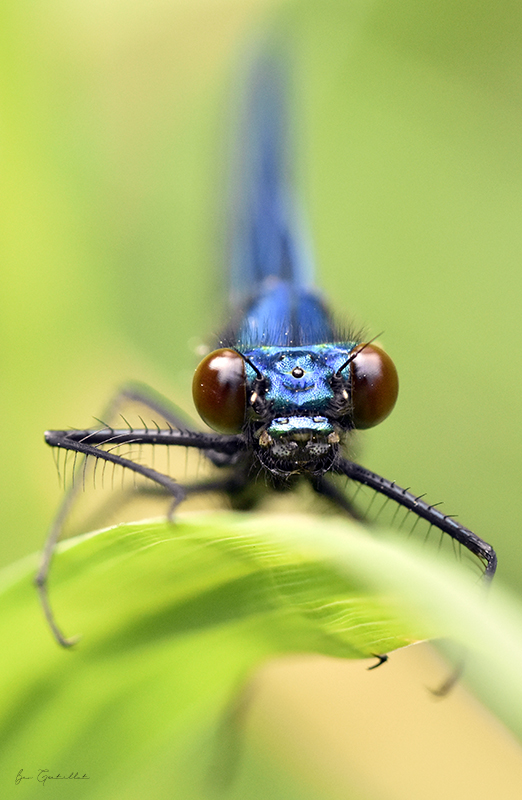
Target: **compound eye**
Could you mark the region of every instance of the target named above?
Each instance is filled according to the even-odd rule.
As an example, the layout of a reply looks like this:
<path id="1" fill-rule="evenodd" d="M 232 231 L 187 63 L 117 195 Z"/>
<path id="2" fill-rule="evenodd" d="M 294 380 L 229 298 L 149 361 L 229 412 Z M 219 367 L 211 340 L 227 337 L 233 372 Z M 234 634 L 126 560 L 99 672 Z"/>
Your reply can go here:
<path id="1" fill-rule="evenodd" d="M 246 414 L 246 375 L 244 359 L 234 350 L 223 348 L 212 352 L 203 359 L 197 368 L 193 380 L 192 386 L 194 403 L 199 414 L 206 424 L 215 430 L 224 433 L 239 433 L 243 426 Z"/>
<path id="2" fill-rule="evenodd" d="M 356 347 L 357 354 L 350 364 L 351 374 L 353 419 L 355 427 L 361 429 L 373 427 L 383 421 L 391 412 L 396 402 L 398 394 L 398 375 L 392 359 L 380 348 L 373 344 L 363 345 Z"/>

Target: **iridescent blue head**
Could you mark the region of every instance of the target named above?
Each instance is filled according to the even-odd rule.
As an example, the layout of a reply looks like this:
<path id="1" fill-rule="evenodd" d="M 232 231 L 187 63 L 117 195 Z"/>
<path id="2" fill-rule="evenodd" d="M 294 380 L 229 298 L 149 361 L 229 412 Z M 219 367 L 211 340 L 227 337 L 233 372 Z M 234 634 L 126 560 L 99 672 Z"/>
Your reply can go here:
<path id="1" fill-rule="evenodd" d="M 194 376 L 193 389 L 194 402 L 202 419 L 213 428 L 223 433 L 237 433 L 245 437 L 262 465 L 274 474 L 285 475 L 297 473 L 322 474 L 333 466 L 346 433 L 355 428 L 366 428 L 378 424 L 392 411 L 398 391 L 397 373 L 390 357 L 374 344 L 360 344 L 349 342 L 303 346 L 263 346 L 244 349 L 221 348 L 209 354 L 200 364 Z"/>

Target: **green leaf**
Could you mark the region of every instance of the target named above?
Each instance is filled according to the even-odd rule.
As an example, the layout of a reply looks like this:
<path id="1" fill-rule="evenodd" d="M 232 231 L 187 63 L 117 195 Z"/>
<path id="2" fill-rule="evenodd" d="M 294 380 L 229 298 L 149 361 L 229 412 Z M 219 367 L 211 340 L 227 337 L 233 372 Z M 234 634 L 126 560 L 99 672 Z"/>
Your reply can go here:
<path id="1" fill-rule="evenodd" d="M 67 635 L 82 634 L 78 645 L 66 652 L 53 642 L 40 613 L 32 581 L 35 559 L 28 559 L 3 573 L 0 626 L 6 656 L 3 672 L 2 730 L 1 774 L 15 777 L 20 768 L 33 777 L 19 784 L 17 796 L 30 797 L 41 788 L 36 779 L 39 768 L 90 775 L 89 779 L 75 781 L 74 797 L 135 797 L 144 792 L 143 775 L 161 774 L 154 796 L 188 798 L 209 798 L 217 787 L 226 787 L 241 760 L 241 714 L 249 709 L 242 690 L 258 665 L 280 654 L 310 652 L 346 658 L 368 658 L 432 636 L 452 636 L 477 652 L 471 677 L 487 696 L 482 670 L 495 674 L 495 697 L 489 701 L 515 729 L 520 726 L 521 684 L 509 660 L 521 650 L 520 637 L 484 603 L 480 591 L 453 566 L 430 564 L 420 553 L 377 540 L 356 524 L 338 520 L 246 514 L 196 515 L 183 516 L 176 525 L 156 520 L 119 526 L 63 543 L 53 566 L 50 592 L 57 619 Z M 292 798 L 292 786 L 272 777 L 275 782 L 258 796 Z M 302 787 L 295 786 L 295 798 L 315 797 Z M 260 769 L 254 782 L 261 786 L 270 773 Z M 245 796 L 239 785 L 225 796 Z M 253 781 L 255 763 L 242 779 Z M 508 641 L 511 653 L 495 656 Z M 68 796 L 71 788 L 53 781 Z"/>

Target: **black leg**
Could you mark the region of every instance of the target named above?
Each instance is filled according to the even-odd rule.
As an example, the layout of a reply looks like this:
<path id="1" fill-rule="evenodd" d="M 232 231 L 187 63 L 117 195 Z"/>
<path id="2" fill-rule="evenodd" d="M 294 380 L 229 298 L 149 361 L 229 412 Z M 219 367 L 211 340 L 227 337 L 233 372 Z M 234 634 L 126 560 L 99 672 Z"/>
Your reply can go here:
<path id="1" fill-rule="evenodd" d="M 163 419 L 168 426 L 180 432 L 192 431 L 195 423 L 190 419 L 168 399 L 145 384 L 137 382 L 132 382 L 123 386 L 106 408 L 101 420 L 109 420 L 109 427 L 117 417 L 123 404 L 129 401 L 141 404 L 149 411 L 160 417 L 160 423 Z M 206 449 L 202 453 L 216 466 L 228 466 L 228 460 L 222 452 Z M 153 431 L 158 429 L 158 424 L 154 423 Z"/>
<path id="2" fill-rule="evenodd" d="M 241 437 L 225 436 L 195 432 L 172 430 L 115 430 L 110 428 L 100 431 L 54 431 L 46 433 L 46 442 L 52 446 L 78 453 L 85 458 L 90 456 L 96 459 L 115 464 L 144 477 L 173 497 L 173 505 L 170 513 L 186 497 L 187 490 L 170 477 L 151 468 L 123 457 L 109 450 L 101 449 L 105 446 L 128 444 L 154 444 L 186 446 L 220 453 L 225 461 L 233 459 L 237 453 L 243 449 L 244 443 Z M 55 547 L 72 506 L 81 487 L 81 481 L 77 481 L 69 490 L 50 529 L 42 555 L 40 566 L 35 579 L 44 612 L 53 633 L 58 642 L 65 647 L 71 646 L 75 640 L 67 639 L 62 633 L 56 623 L 49 602 L 47 591 L 47 579 Z M 210 485 L 202 484 L 198 491 L 211 491 Z M 196 492 L 196 487 L 189 487 L 188 492 Z"/>
<path id="3" fill-rule="evenodd" d="M 97 456 L 104 452 L 100 448 L 104 446 L 119 446 L 125 444 L 152 445 L 190 447 L 203 451 L 215 451 L 230 457 L 229 466 L 234 463 L 234 456 L 246 449 L 246 443 L 241 435 L 228 435 L 186 430 L 180 431 L 171 429 L 167 430 L 142 428 L 144 429 L 128 428 L 124 429 L 104 428 L 100 429 L 70 430 L 66 431 L 46 431 L 45 436 L 45 442 L 51 446 Z"/>
<path id="4" fill-rule="evenodd" d="M 379 660 L 376 663 L 372 665 L 367 668 L 369 672 L 370 671 L 373 670 L 379 667 L 383 664 L 387 662 L 389 657 L 387 654 L 376 654 L 376 653 L 372 655 Z"/>
<path id="5" fill-rule="evenodd" d="M 349 516 L 358 521 L 365 521 L 364 515 L 360 513 L 342 491 L 324 476 L 314 476 L 310 480 L 313 489 L 319 494 L 329 499 L 337 506 L 346 512 Z"/>
<path id="6" fill-rule="evenodd" d="M 489 583 L 495 574 L 497 559 L 494 549 L 474 533 L 449 516 L 444 515 L 441 511 L 425 502 L 419 497 L 359 465 L 340 457 L 334 468 L 337 473 L 345 475 L 358 482 L 369 486 L 376 491 L 391 499 L 400 505 L 412 511 L 419 517 L 426 520 L 432 525 L 445 533 L 464 546 L 481 560 L 485 566 L 484 580 Z"/>
<path id="7" fill-rule="evenodd" d="M 65 436 L 54 436 L 53 445 L 81 453 L 84 456 L 92 456 L 121 466 L 141 475 L 164 488 L 174 499 L 175 506 L 179 504 L 185 497 L 185 490 L 171 478 L 148 467 L 131 461 L 111 452 L 104 451 L 84 442 L 78 442 Z M 76 494 L 72 490 L 66 497 L 52 526 L 43 551 L 41 563 L 35 579 L 43 609 L 48 622 L 55 637 L 62 646 L 68 647 L 75 643 L 76 639 L 67 639 L 62 633 L 56 623 L 49 602 L 47 592 L 47 579 L 54 549 L 61 532 L 64 521 Z"/>
<path id="8" fill-rule="evenodd" d="M 141 404 L 156 414 L 160 415 L 168 424 L 179 430 L 183 430 L 190 427 L 170 401 L 143 384 L 135 383 L 129 383 L 121 388 L 105 409 L 101 418 L 111 424 L 112 420 L 117 419 L 124 404 L 130 400 Z M 66 520 L 70 513 L 78 494 L 82 487 L 81 482 L 72 485 L 66 493 L 56 516 L 50 528 L 44 549 L 36 581 L 46 616 L 55 636 L 61 644 L 66 645 L 70 643 L 64 638 L 56 627 L 48 602 L 46 591 L 46 582 L 55 546 L 60 537 Z"/>

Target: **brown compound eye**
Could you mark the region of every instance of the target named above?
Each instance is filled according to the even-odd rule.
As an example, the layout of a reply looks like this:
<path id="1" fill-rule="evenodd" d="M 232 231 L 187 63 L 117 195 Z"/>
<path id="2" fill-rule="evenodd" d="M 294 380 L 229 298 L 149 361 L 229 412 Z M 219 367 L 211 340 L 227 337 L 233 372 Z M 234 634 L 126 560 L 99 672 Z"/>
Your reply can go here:
<path id="1" fill-rule="evenodd" d="M 355 427 L 361 429 L 373 427 L 383 421 L 391 412 L 396 402 L 398 394 L 398 375 L 392 359 L 380 348 L 374 344 L 362 345 L 355 348 L 356 354 L 350 364 L 351 376 L 353 420 Z"/>
<path id="2" fill-rule="evenodd" d="M 193 380 L 192 386 L 194 403 L 200 416 L 211 428 L 222 433 L 239 433 L 243 426 L 246 414 L 246 373 L 244 359 L 235 351 L 227 348 L 223 348 L 212 352 L 203 359 L 197 368 Z"/>

